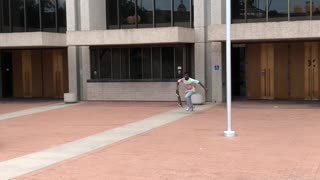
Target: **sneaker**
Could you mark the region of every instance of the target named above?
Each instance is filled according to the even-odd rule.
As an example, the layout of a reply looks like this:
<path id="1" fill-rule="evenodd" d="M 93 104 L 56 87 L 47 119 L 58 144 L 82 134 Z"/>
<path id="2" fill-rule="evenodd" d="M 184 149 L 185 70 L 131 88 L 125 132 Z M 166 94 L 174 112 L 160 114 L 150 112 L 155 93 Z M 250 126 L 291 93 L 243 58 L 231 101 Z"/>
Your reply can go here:
<path id="1" fill-rule="evenodd" d="M 193 112 L 193 107 L 190 108 L 189 107 L 187 111 L 189 112 Z"/>

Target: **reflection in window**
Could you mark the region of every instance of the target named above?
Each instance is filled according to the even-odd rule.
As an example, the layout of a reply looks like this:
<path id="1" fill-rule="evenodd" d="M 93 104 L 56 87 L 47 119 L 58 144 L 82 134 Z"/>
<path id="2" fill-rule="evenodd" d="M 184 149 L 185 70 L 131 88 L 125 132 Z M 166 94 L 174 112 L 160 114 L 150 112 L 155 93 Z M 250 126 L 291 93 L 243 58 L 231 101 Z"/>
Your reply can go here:
<path id="1" fill-rule="evenodd" d="M 257 22 L 266 21 L 266 0 L 247 0 L 247 15 L 248 21 L 253 22 Z"/>
<path id="2" fill-rule="evenodd" d="M 134 28 L 136 27 L 135 23 L 136 25 L 135 4 L 135 0 L 120 0 L 120 18 L 121 28 L 123 29 Z"/>
<path id="3" fill-rule="evenodd" d="M 312 8 L 312 12 L 313 14 L 312 13 L 313 17 L 311 18 L 316 19 L 320 19 L 320 0 L 313 0 L 312 3 L 313 1 Z"/>
<path id="4" fill-rule="evenodd" d="M 268 12 L 269 20 L 272 21 L 287 21 L 288 19 L 288 0 L 268 0 Z"/>
<path id="5" fill-rule="evenodd" d="M 64 0 L 58 0 L 58 27 L 59 32 L 66 32 L 66 1 Z"/>
<path id="6" fill-rule="evenodd" d="M 186 46 L 181 45 L 173 47 L 171 46 L 161 47 L 144 47 L 140 48 L 136 47 L 132 48 L 91 48 L 91 79 L 106 81 L 127 81 L 131 80 L 135 81 L 139 81 L 143 80 L 147 81 L 154 80 L 174 80 L 181 77 L 181 73 L 185 71 L 191 72 L 191 50 L 192 52 L 191 46 Z M 180 74 L 177 70 L 181 70 Z"/>
<path id="7" fill-rule="evenodd" d="M 137 6 L 138 22 L 138 27 L 141 28 L 153 27 L 153 0 L 138 0 Z"/>
<path id="8" fill-rule="evenodd" d="M 155 4 L 156 24 L 157 27 L 170 27 L 171 25 L 171 0 L 155 0 Z"/>
<path id="9" fill-rule="evenodd" d="M 42 11 L 42 22 L 43 30 L 47 32 L 56 32 L 56 21 L 55 10 L 56 12 L 55 0 L 44 0 L 46 1 L 41 1 Z"/>
<path id="10" fill-rule="evenodd" d="M 233 22 L 244 22 L 245 20 L 245 0 L 233 0 L 232 3 L 232 18 Z"/>
<path id="11" fill-rule="evenodd" d="M 39 4 L 39 0 L 26 0 L 27 18 L 27 31 L 31 32 L 36 31 L 40 31 L 40 23 Z"/>
<path id="12" fill-rule="evenodd" d="M 190 16 L 191 12 L 190 1 L 192 0 L 174 0 L 174 24 L 175 26 L 190 27 Z"/>
<path id="13" fill-rule="evenodd" d="M 22 0 L 11 0 L 11 4 L 12 24 L 12 28 L 13 32 L 22 32 L 26 29 L 24 29 L 25 25 L 24 16 L 24 1 Z"/>
<path id="14" fill-rule="evenodd" d="M 310 1 L 302 0 L 291 0 L 290 5 L 290 14 L 291 20 L 302 20 L 309 19 L 310 17 L 310 11 L 311 6 Z"/>

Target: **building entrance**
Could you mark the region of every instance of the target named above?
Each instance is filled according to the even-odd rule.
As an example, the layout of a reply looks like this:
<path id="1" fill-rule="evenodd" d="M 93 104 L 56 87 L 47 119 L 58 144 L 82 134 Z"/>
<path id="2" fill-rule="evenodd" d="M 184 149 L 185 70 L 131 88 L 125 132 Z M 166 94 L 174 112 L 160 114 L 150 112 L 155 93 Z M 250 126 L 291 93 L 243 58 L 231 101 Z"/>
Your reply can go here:
<path id="1" fill-rule="evenodd" d="M 249 44 L 245 44 L 245 85 L 246 97 L 249 99 L 267 99 L 271 100 L 275 99 L 284 100 L 318 100 L 320 95 L 319 90 L 320 81 L 319 74 L 319 55 L 320 47 L 318 42 L 296 42 L 294 43 L 271 43 Z"/>
<path id="2" fill-rule="evenodd" d="M 2 87 L 2 97 L 29 98 L 62 98 L 64 93 L 68 91 L 68 79 L 67 60 L 66 49 L 33 49 L 31 50 L 8 50 L 1 52 L 2 77 L 0 82 Z"/>

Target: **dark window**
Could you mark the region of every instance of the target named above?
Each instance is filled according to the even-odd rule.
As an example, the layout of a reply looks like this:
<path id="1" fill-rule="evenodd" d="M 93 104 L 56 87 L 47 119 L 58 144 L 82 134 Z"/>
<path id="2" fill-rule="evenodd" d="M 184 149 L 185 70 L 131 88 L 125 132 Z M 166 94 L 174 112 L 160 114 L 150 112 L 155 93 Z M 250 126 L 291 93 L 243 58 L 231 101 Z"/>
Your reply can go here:
<path id="1" fill-rule="evenodd" d="M 136 26 L 136 17 L 135 0 L 120 0 L 120 21 L 121 27 L 122 29 L 135 28 Z"/>
<path id="2" fill-rule="evenodd" d="M 58 0 L 58 24 L 59 32 L 66 32 L 66 1 L 64 0 Z"/>
<path id="3" fill-rule="evenodd" d="M 142 79 L 142 59 L 141 48 L 131 48 L 130 51 L 130 75 L 131 79 Z"/>
<path id="4" fill-rule="evenodd" d="M 157 47 L 153 48 L 152 49 L 152 73 L 153 77 L 151 78 L 156 79 L 161 79 L 161 48 Z"/>
<path id="5" fill-rule="evenodd" d="M 247 0 L 247 16 L 248 22 L 261 22 L 266 21 L 266 0 Z"/>
<path id="6" fill-rule="evenodd" d="M 154 47 L 116 48 L 91 48 L 91 80 L 112 81 L 140 81 L 163 80 L 174 80 L 181 77 L 183 72 L 187 71 L 191 72 L 191 57 L 192 47 L 184 45 L 177 46 Z"/>
<path id="7" fill-rule="evenodd" d="M 171 5 L 171 0 L 155 0 L 155 14 L 156 26 L 159 27 L 170 27 L 171 25 L 171 9 L 172 3 Z"/>
<path id="8" fill-rule="evenodd" d="M 108 28 L 111 29 L 116 29 L 120 28 L 118 26 L 118 1 L 116 0 L 108 0 L 107 3 L 107 9 L 108 17 L 107 15 Z"/>
<path id="9" fill-rule="evenodd" d="M 100 52 L 100 78 L 103 79 L 111 79 L 112 77 L 112 62 L 111 49 L 102 49 Z"/>
<path id="10" fill-rule="evenodd" d="M 1 32 L 9 32 L 11 31 L 10 26 L 10 15 L 9 0 L 2 0 L 1 2 L 0 0 L 1 4 L 1 9 L 0 13 L 1 23 Z"/>
<path id="11" fill-rule="evenodd" d="M 268 0 L 268 15 L 269 21 L 288 21 L 288 0 Z"/>
<path id="12" fill-rule="evenodd" d="M 153 27 L 153 0 L 138 0 L 137 7 L 137 11 L 138 27 L 140 28 L 144 28 Z"/>
<path id="13" fill-rule="evenodd" d="M 43 0 L 41 1 L 42 11 L 42 21 L 43 31 L 50 32 L 56 32 L 56 9 L 55 0 Z"/>
<path id="14" fill-rule="evenodd" d="M 190 4 L 191 6 L 191 0 L 174 0 L 174 24 L 175 26 L 190 27 L 191 13 L 191 9 Z"/>
<path id="15" fill-rule="evenodd" d="M 182 70 L 184 69 L 186 70 L 185 66 L 184 68 L 183 65 L 184 67 L 183 61 L 184 57 L 183 56 L 184 53 L 183 52 L 184 48 L 182 47 L 176 47 L 175 50 L 175 70 L 176 74 L 175 77 L 177 78 L 181 78 L 183 74 Z"/>
<path id="16" fill-rule="evenodd" d="M 151 53 L 151 48 L 143 48 L 142 62 L 143 66 L 143 79 L 151 79 L 152 77 L 152 64 L 151 60 L 152 62 Z"/>
<path id="17" fill-rule="evenodd" d="M 112 78 L 115 79 L 121 79 L 121 49 L 119 48 L 114 48 L 116 49 L 112 49 L 112 70 L 113 74 Z"/>
<path id="18" fill-rule="evenodd" d="M 166 48 L 162 48 L 162 75 L 163 79 L 173 79 L 174 77 L 174 68 L 175 70 L 174 63 L 174 49 L 169 47 L 164 47 Z"/>
<path id="19" fill-rule="evenodd" d="M 24 32 L 25 30 L 25 22 L 24 17 L 25 19 L 24 12 L 24 0 L 11 0 L 11 10 L 12 24 L 12 28 L 13 32 Z"/>
<path id="20" fill-rule="evenodd" d="M 241 22 L 245 22 L 245 0 L 233 0 L 232 3 L 232 22 L 235 23 Z"/>
<path id="21" fill-rule="evenodd" d="M 91 52 L 91 64 L 90 62 L 91 68 L 91 79 L 100 79 L 100 75 L 99 62 L 100 58 L 99 54 L 99 50 L 97 49 L 93 49 Z"/>
<path id="22" fill-rule="evenodd" d="M 121 49 L 121 79 L 128 79 L 126 80 L 130 79 L 130 62 L 129 53 L 129 49 L 125 48 L 127 49 Z"/>
<path id="23" fill-rule="evenodd" d="M 39 5 L 39 0 L 26 0 L 27 20 L 27 31 L 31 32 L 36 31 L 40 31 L 40 17 L 39 10 L 40 6 Z"/>
<path id="24" fill-rule="evenodd" d="M 291 0 L 290 3 L 290 20 L 303 20 L 310 19 L 310 11 L 311 6 L 310 1 L 302 0 Z"/>

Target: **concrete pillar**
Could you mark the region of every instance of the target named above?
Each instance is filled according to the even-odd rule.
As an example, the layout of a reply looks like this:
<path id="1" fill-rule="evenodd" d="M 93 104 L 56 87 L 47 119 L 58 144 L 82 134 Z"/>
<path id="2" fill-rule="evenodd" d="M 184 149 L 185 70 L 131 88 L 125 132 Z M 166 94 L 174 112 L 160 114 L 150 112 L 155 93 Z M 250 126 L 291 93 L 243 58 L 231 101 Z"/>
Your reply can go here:
<path id="1" fill-rule="evenodd" d="M 210 18 L 209 24 L 211 25 L 218 24 L 225 24 L 226 10 L 225 12 L 226 7 L 226 3 L 225 0 L 212 0 L 210 4 L 211 8 Z"/>
<path id="2" fill-rule="evenodd" d="M 79 25 L 80 21 L 79 12 L 79 7 L 78 0 L 67 0 L 66 3 L 66 8 L 67 26 L 67 31 L 74 31 L 78 30 Z"/>
<path id="3" fill-rule="evenodd" d="M 215 42 L 211 43 L 211 51 L 212 75 L 212 102 L 214 102 L 219 103 L 225 101 L 225 59 L 224 61 L 225 57 L 224 43 L 218 42 Z"/>
<path id="4" fill-rule="evenodd" d="M 90 51 L 89 46 L 82 46 L 80 47 L 79 48 L 80 62 L 79 67 L 80 73 L 80 94 L 81 100 L 87 100 L 87 80 L 91 79 L 90 78 Z"/>
<path id="5" fill-rule="evenodd" d="M 80 0 L 80 6 L 81 16 L 80 14 L 81 20 L 81 30 L 105 30 L 106 28 L 106 1 L 104 0 Z"/>
<path id="6" fill-rule="evenodd" d="M 69 93 L 73 93 L 77 95 L 78 99 L 80 98 L 79 89 L 79 73 L 78 69 L 79 64 L 78 59 L 78 52 L 77 47 L 73 46 L 69 46 L 68 49 L 68 64 L 69 82 Z"/>

